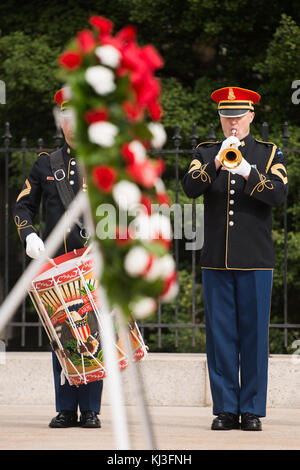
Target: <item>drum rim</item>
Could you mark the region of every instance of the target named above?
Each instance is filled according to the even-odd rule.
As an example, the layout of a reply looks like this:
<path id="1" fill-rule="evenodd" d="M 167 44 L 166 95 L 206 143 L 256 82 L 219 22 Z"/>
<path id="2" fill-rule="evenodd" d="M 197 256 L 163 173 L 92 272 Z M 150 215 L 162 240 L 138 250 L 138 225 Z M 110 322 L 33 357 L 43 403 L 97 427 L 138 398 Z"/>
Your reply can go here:
<path id="1" fill-rule="evenodd" d="M 74 259 L 80 259 L 85 252 L 86 248 L 81 248 L 70 252 L 66 253 L 55 258 L 54 257 L 54 261 L 57 266 L 61 266 L 64 263 L 70 261 Z M 41 275 L 47 273 L 47 271 L 53 270 L 53 264 L 49 261 L 44 264 L 41 270 L 33 280 L 32 284 L 29 288 L 30 291 L 34 291 L 33 284 L 38 291 L 46 289 L 51 286 L 41 288 L 36 286 L 37 283 L 42 283 L 47 281 L 52 280 L 53 276 L 43 279 L 39 279 Z M 70 281 L 63 281 L 58 284 L 64 284 Z M 90 266 L 89 272 L 92 268 Z M 71 270 L 68 270 L 67 273 Z M 90 263 L 90 257 L 89 260 Z"/>
<path id="2" fill-rule="evenodd" d="M 81 257 L 86 249 L 88 248 L 84 247 L 83 247 L 64 254 L 57 257 L 53 259 L 53 260 L 57 266 L 65 262 L 78 257 Z M 49 261 L 47 261 L 43 266 L 37 277 L 44 273 L 46 271 L 53 267 L 53 264 Z"/>

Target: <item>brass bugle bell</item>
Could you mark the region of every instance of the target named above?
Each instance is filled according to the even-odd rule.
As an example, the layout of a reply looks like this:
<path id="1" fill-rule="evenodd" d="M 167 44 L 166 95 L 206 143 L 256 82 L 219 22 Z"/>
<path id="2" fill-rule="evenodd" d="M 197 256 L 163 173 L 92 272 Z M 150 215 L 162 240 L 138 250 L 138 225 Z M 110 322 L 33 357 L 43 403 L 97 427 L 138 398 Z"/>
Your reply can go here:
<path id="1" fill-rule="evenodd" d="M 219 160 L 222 166 L 228 169 L 233 169 L 235 168 L 241 163 L 242 159 L 242 155 L 240 151 L 233 146 L 236 144 L 231 144 L 229 148 L 223 150 L 220 155 Z"/>

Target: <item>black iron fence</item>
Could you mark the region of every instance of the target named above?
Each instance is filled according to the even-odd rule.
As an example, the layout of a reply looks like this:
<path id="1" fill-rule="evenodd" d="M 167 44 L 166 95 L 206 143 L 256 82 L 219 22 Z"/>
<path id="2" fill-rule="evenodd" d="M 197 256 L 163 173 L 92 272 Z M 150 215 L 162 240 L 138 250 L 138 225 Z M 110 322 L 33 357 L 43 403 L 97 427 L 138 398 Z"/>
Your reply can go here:
<path id="1" fill-rule="evenodd" d="M 12 207 L 20 190 L 20 182 L 25 180 L 34 158 L 43 150 L 50 152 L 62 145 L 62 136 L 59 130 L 55 136 L 53 146 L 45 147 L 43 139 L 39 139 L 35 147 L 28 147 L 26 139 L 22 139 L 20 146 L 14 147 L 9 123 L 6 123 L 3 138 L 3 145 L 0 149 L 0 171 L 1 185 L 0 204 L 2 227 L 0 234 L 0 303 L 4 299 L 26 267 L 28 261 L 24 249 L 21 245 L 12 217 Z M 173 244 L 176 267 L 179 273 L 184 272 L 185 276 L 180 275 L 181 285 L 181 290 L 175 301 L 169 306 L 160 305 L 156 314 L 147 321 L 140 322 L 142 333 L 152 345 L 152 350 L 177 350 L 182 336 L 186 344 L 182 350 L 189 352 L 197 351 L 197 341 L 199 337 L 199 331 L 204 331 L 205 327 L 201 294 L 199 287 L 199 251 L 193 250 L 186 252 L 180 240 L 175 239 Z M 14 317 L 1 335 L 1 339 L 5 341 L 7 349 L 14 350 L 32 350 L 49 348 L 48 340 L 45 334 L 31 303 L 27 298 L 18 309 Z M 181 156 L 186 155 L 191 155 L 198 142 L 205 140 L 216 141 L 214 127 L 211 123 L 208 136 L 197 137 L 196 124 L 192 129 L 188 144 L 184 141 L 184 146 L 190 148 L 182 148 L 183 139 L 180 133 L 180 128 L 177 124 L 166 148 L 159 152 L 149 151 L 172 160 L 172 167 L 167 176 L 173 183 L 174 203 L 180 204 L 181 180 L 182 173 Z M 279 330 L 283 335 L 284 348 L 288 346 L 288 333 L 290 329 L 300 330 L 300 324 L 289 322 L 287 272 L 287 251 L 288 247 L 287 236 L 287 199 L 283 206 L 282 228 L 284 235 L 282 276 L 283 280 L 282 300 L 283 312 L 281 322 L 272 322 L 272 314 L 270 328 Z M 289 140 L 288 127 L 286 122 L 283 127 L 281 151 L 286 155 L 292 152 L 300 152 L 299 148 L 289 148 Z M 261 132 L 261 139 L 267 142 L 269 133 L 268 124 L 264 122 Z M 195 201 L 193 201 L 192 222 L 194 233 L 196 229 Z M 42 207 L 36 227 L 42 232 Z M 188 307 L 183 307 L 180 296 L 188 296 L 186 303 Z M 172 340 L 168 339 L 167 333 L 171 331 Z M 185 169 L 189 163 L 185 158 Z M 181 309 L 185 309 L 184 316 Z"/>

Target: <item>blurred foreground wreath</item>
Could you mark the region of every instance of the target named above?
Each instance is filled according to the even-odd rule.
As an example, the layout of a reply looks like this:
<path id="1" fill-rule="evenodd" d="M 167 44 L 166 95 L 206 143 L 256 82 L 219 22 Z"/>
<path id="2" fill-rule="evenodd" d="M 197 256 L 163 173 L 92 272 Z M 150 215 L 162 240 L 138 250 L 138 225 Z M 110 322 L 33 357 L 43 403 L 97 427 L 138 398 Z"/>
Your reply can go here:
<path id="1" fill-rule="evenodd" d="M 157 301 L 168 302 L 176 296 L 178 289 L 174 260 L 170 253 L 172 236 L 170 219 L 159 210 L 153 211 L 153 205 L 170 204 L 161 176 L 165 166 L 161 159 L 152 159 L 146 154 L 149 148 L 162 148 L 167 137 L 163 127 L 159 122 L 163 114 L 159 100 L 161 91 L 159 80 L 154 75 L 155 70 L 163 66 L 163 60 L 152 45 L 138 46 L 136 39 L 136 29 L 132 26 L 127 26 L 112 36 L 113 24 L 106 18 L 94 16 L 88 20 L 92 28 L 79 32 L 58 60 L 61 68 L 61 78 L 70 85 L 63 90 L 75 115 L 76 129 L 75 145 L 76 152 L 83 164 L 88 184 L 88 191 L 96 229 L 96 239 L 103 257 L 103 268 L 99 279 L 105 291 L 111 308 L 118 307 L 126 317 L 144 318 L 157 310 Z"/>

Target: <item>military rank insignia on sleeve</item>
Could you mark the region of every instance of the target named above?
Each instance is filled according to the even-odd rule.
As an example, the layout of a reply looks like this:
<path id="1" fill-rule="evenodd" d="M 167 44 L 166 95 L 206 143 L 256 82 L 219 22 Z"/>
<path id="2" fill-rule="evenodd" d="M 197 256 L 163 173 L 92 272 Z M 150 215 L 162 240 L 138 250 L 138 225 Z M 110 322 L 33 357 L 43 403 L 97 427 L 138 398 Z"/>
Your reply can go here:
<path id="1" fill-rule="evenodd" d="M 286 169 L 284 165 L 280 163 L 277 163 L 271 166 L 271 173 L 277 176 L 282 180 L 284 184 L 287 184 L 288 182 L 287 173 Z"/>

